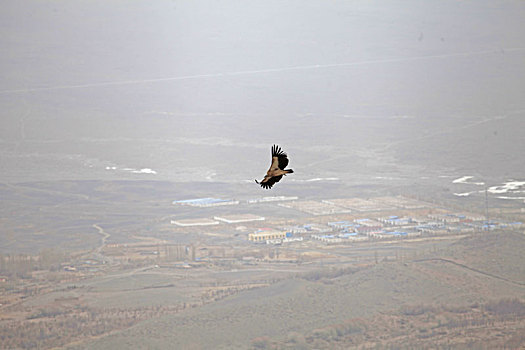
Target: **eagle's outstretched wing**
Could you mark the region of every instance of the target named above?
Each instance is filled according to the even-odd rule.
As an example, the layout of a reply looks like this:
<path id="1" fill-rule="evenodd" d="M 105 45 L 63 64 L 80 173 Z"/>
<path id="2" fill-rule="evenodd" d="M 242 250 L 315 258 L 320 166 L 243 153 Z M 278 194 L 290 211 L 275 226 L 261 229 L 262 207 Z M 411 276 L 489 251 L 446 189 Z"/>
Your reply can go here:
<path id="1" fill-rule="evenodd" d="M 279 175 L 281 176 L 271 177 L 266 177 L 260 182 L 256 181 L 261 187 L 267 189 L 271 189 L 274 184 L 280 181 L 283 176 L 284 175 Z"/>
<path id="2" fill-rule="evenodd" d="M 282 149 L 278 146 L 277 145 L 273 145 L 272 150 L 272 163 L 270 168 L 269 171 L 279 169 L 284 170 L 287 165 L 288 165 L 289 161 L 286 153 L 282 151 Z"/>

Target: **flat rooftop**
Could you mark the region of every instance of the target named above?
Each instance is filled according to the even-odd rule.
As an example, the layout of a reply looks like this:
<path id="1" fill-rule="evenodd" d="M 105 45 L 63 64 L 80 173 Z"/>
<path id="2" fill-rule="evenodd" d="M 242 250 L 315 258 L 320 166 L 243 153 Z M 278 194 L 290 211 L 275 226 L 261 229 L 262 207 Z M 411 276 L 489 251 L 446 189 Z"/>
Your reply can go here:
<path id="1" fill-rule="evenodd" d="M 238 223 L 256 221 L 262 221 L 266 218 L 258 215 L 250 214 L 238 214 L 238 215 L 216 216 L 213 219 L 227 223 Z"/>
<path id="2" fill-rule="evenodd" d="M 265 197 L 250 199 L 246 202 L 251 203 L 271 202 L 280 201 L 285 201 L 296 200 L 299 198 L 296 196 L 265 196 Z"/>
<path id="3" fill-rule="evenodd" d="M 177 200 L 172 202 L 173 204 L 184 205 L 199 207 L 217 206 L 222 205 L 238 204 L 240 202 L 233 200 L 229 199 L 225 199 L 206 197 L 208 198 L 201 198 L 182 200 Z"/>
<path id="4" fill-rule="evenodd" d="M 206 218 L 202 218 L 200 219 L 189 219 L 171 220 L 171 223 L 176 225 L 185 227 L 192 226 L 201 226 L 218 225 L 219 223 L 220 222 L 210 219 Z"/>

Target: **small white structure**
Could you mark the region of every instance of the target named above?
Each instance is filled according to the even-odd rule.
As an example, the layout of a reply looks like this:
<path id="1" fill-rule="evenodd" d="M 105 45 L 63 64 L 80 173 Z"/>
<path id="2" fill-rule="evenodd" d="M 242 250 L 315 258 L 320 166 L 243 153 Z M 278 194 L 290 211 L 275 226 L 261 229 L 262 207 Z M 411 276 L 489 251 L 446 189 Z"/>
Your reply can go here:
<path id="1" fill-rule="evenodd" d="M 196 226 L 201 226 L 218 225 L 219 223 L 220 222 L 209 219 L 203 218 L 201 219 L 191 219 L 175 220 L 171 220 L 171 224 L 175 224 L 175 225 L 183 227 Z"/>
<path id="2" fill-rule="evenodd" d="M 311 238 L 317 240 L 327 243 L 340 243 L 344 240 L 342 238 L 332 235 L 311 235 Z"/>
<path id="3" fill-rule="evenodd" d="M 295 196 L 265 196 L 265 197 L 254 199 L 249 199 L 247 202 L 250 204 L 268 202 L 285 201 L 292 200 L 296 200 L 299 198 Z"/>
<path id="4" fill-rule="evenodd" d="M 251 214 L 243 214 L 239 215 L 219 216 L 215 216 L 214 219 L 215 220 L 221 221 L 227 223 L 240 223 L 245 222 L 260 221 L 264 221 L 265 217 L 255 215 Z"/>
<path id="5" fill-rule="evenodd" d="M 320 233 L 324 233 L 331 232 L 333 231 L 333 227 L 328 226 L 324 225 L 314 224 L 303 225 L 307 231 L 314 231 Z"/>
<path id="6" fill-rule="evenodd" d="M 258 242 L 265 242 L 269 240 L 274 240 L 278 239 L 281 240 L 286 237 L 286 232 L 273 230 L 261 230 L 256 232 L 248 234 L 248 239 L 249 241 Z"/>
<path id="7" fill-rule="evenodd" d="M 234 205 L 239 204 L 239 201 L 231 200 L 227 199 L 211 198 L 196 198 L 198 199 L 193 199 L 173 201 L 173 204 L 180 205 L 198 207 L 211 207 L 227 205 Z"/>
<path id="8" fill-rule="evenodd" d="M 284 243 L 297 242 L 301 242 L 303 241 L 303 237 L 289 237 L 282 239 L 283 244 Z"/>

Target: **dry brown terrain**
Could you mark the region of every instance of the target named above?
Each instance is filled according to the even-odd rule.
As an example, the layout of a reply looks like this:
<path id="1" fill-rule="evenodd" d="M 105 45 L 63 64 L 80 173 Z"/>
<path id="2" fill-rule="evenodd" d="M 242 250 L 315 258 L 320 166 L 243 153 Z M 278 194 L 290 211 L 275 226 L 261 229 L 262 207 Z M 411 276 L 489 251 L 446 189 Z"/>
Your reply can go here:
<path id="1" fill-rule="evenodd" d="M 462 348 L 466 347 L 485 348 L 519 348 L 523 346 L 525 273 L 523 263 L 524 236 L 520 233 L 502 232 L 467 238 L 414 259 L 387 260 L 365 267 L 335 271 L 328 267 L 317 271 L 282 279 L 268 286 L 241 291 L 236 290 L 233 295 L 174 312 L 162 313 L 130 328 L 97 339 L 87 340 L 70 347 L 91 349 L 138 348 L 165 348 L 175 344 L 180 348 L 200 349 L 213 348 L 269 348 L 286 349 L 309 348 Z M 482 262 L 478 256 L 489 256 L 491 261 Z"/>

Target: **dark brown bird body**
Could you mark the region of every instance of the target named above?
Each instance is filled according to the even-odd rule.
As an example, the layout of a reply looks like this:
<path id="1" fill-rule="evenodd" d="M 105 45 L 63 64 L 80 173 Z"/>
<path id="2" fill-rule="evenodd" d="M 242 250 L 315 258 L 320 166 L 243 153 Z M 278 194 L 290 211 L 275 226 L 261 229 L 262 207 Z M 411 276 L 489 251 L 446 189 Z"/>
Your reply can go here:
<path id="1" fill-rule="evenodd" d="M 272 150 L 272 163 L 263 180 L 259 182 L 256 180 L 254 181 L 258 184 L 263 188 L 270 189 L 275 183 L 280 181 L 284 175 L 295 172 L 291 169 L 285 169 L 289 161 L 286 153 L 282 151 L 280 147 L 276 145 L 273 145 Z"/>

